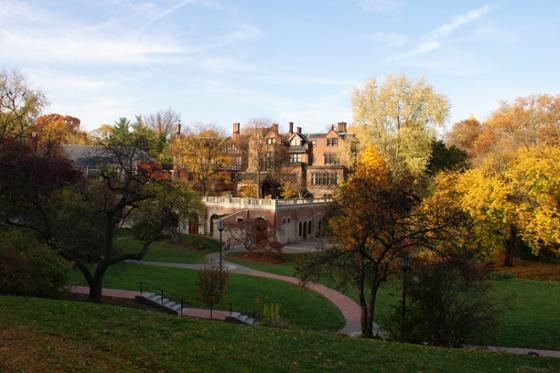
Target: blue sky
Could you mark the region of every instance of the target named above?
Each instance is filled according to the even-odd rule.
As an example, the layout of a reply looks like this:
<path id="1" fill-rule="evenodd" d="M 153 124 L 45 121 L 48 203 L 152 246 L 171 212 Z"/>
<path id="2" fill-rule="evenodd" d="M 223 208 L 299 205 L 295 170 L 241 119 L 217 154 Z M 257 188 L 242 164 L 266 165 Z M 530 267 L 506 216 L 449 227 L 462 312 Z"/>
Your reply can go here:
<path id="1" fill-rule="evenodd" d="M 45 91 L 51 103 L 47 111 L 78 116 L 87 130 L 113 122 L 119 117 L 150 113 L 170 107 L 181 114 L 183 123 L 213 122 L 229 130 L 233 121 L 244 122 L 253 117 L 269 117 L 285 126 L 292 120 L 308 131 L 324 130 L 330 123 L 352 120 L 351 89 L 369 78 L 404 73 L 414 79 L 424 77 L 437 91 L 446 95 L 452 105 L 450 123 L 473 114 L 483 119 L 502 101 L 533 93 L 560 93 L 560 0 L 507 1 L 315 0 L 283 1 L 231 0 L 51 0 L 33 1 L 0 0 L 0 67 L 21 70 L 34 86 Z"/>

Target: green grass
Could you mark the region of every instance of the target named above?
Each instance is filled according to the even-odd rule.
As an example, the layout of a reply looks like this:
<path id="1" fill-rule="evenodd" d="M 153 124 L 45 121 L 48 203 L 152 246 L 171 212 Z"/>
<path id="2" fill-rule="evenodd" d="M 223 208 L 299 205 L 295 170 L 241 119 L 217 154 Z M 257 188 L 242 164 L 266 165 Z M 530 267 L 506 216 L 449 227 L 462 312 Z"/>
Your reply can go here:
<path id="1" fill-rule="evenodd" d="M 206 262 L 206 255 L 219 250 L 219 242 L 215 240 L 202 236 L 182 235 L 180 244 L 175 244 L 166 239 L 163 239 L 152 243 L 144 259 L 150 261 L 156 261 L 180 263 L 193 263 L 197 264 Z M 116 248 L 125 252 L 138 252 L 141 247 L 140 242 L 131 238 L 121 233 L 114 242 Z"/>
<path id="2" fill-rule="evenodd" d="M 494 281 L 496 295 L 499 299 L 503 299 L 506 306 L 502 319 L 498 326 L 496 340 L 496 344 L 510 346 L 539 348 L 560 350 L 560 281 L 541 281 L 518 279 L 509 279 L 511 280 Z"/>
<path id="3" fill-rule="evenodd" d="M 527 372 L 531 371 L 552 372 L 560 370 L 560 359 L 455 350 L 357 339 L 315 332 L 241 326 L 219 322 L 176 317 L 150 311 L 90 303 L 4 296 L 0 296 L 0 335 L 7 338 L 0 338 L 0 371 L 187 371 L 254 372 L 333 371 L 369 371 L 402 372 L 415 371 L 432 372 L 436 371 L 449 372 Z"/>
<path id="4" fill-rule="evenodd" d="M 344 320 L 336 307 L 325 298 L 318 294 L 308 290 L 304 290 L 297 286 L 280 281 L 235 274 L 231 274 L 228 292 L 223 302 L 216 309 L 228 310 L 231 302 L 233 310 L 248 313 L 254 312 L 257 298 L 266 304 L 279 303 L 281 316 L 290 326 L 305 329 L 332 331 L 340 330 L 344 325 Z M 204 307 L 198 297 L 196 284 L 197 278 L 197 272 L 192 270 L 167 268 L 130 264 L 119 264 L 109 268 L 104 281 L 104 287 L 121 289 L 138 290 L 140 280 L 147 291 L 158 291 L 163 288 L 165 293 L 177 300 L 183 297 L 187 305 L 193 307 Z M 70 281 L 74 284 L 85 285 L 85 281 L 80 272 L 71 272 Z"/>
<path id="5" fill-rule="evenodd" d="M 551 349 L 560 350 L 560 282 L 554 281 L 538 281 L 521 279 L 493 280 L 496 297 L 504 306 L 503 316 L 498 326 L 495 340 L 486 340 L 480 339 L 475 342 L 482 344 L 491 344 L 503 346 Z M 400 300 L 400 279 L 396 279 L 382 285 L 379 291 L 376 306 L 376 320 L 382 320 L 388 317 L 394 307 Z M 261 263 L 250 259 L 228 258 L 229 260 L 254 269 L 287 275 L 292 275 L 299 254 L 287 255 L 288 260 L 280 264 Z M 358 301 L 357 291 L 353 287 L 338 289 L 356 301 Z M 335 287 L 333 283 L 322 281 L 327 286 Z"/>
<path id="6" fill-rule="evenodd" d="M 268 263 L 257 261 L 253 259 L 249 258 L 244 258 L 240 256 L 235 255 L 228 255 L 225 259 L 230 262 L 239 264 L 256 270 L 278 274 L 280 275 L 293 276 L 295 275 L 295 267 L 302 256 L 302 254 L 283 254 L 286 260 L 286 261 L 278 264 Z"/>

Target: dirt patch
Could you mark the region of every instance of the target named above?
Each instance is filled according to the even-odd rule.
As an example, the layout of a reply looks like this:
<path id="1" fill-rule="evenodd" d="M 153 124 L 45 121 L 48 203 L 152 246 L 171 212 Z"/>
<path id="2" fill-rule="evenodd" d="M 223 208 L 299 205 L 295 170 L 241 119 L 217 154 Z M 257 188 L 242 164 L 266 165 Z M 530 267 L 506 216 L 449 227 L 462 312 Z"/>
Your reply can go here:
<path id="1" fill-rule="evenodd" d="M 248 260 L 272 264 L 279 264 L 283 263 L 287 260 L 280 256 L 263 253 L 235 253 L 228 255 L 230 256 L 244 260 Z"/>

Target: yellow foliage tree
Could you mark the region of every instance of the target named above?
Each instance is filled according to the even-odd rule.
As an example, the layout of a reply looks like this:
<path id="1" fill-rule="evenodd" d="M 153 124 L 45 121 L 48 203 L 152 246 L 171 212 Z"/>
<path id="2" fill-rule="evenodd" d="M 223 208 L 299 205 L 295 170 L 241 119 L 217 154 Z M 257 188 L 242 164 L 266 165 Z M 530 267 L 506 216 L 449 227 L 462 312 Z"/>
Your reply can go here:
<path id="1" fill-rule="evenodd" d="M 411 81 L 404 75 L 396 76 L 389 75 L 380 86 L 375 79 L 365 81 L 363 88 L 354 89 L 352 100 L 354 117 L 354 122 L 351 130 L 355 133 L 359 144 L 359 151 L 373 144 L 380 150 L 391 170 L 397 174 L 408 173 L 414 175 L 421 175 L 425 170 L 430 158 L 432 143 L 435 138 L 435 128 L 444 124 L 448 115 L 449 103 L 444 96 L 435 92 L 432 87 L 423 80 Z"/>
<path id="2" fill-rule="evenodd" d="M 457 178 L 456 190 L 460 195 L 458 202 L 461 208 L 471 216 L 475 223 L 478 234 L 485 239 L 488 249 L 505 249 L 504 265 L 513 266 L 513 255 L 521 240 L 531 248 L 534 255 L 539 255 L 542 249 L 551 249 L 559 255 L 560 235 L 560 215 L 559 211 L 560 191 L 560 149 L 553 147 L 533 147 L 521 149 L 514 153 L 513 158 L 504 165 L 500 162 L 492 162 L 492 158 L 488 158 L 482 165 L 466 172 Z"/>

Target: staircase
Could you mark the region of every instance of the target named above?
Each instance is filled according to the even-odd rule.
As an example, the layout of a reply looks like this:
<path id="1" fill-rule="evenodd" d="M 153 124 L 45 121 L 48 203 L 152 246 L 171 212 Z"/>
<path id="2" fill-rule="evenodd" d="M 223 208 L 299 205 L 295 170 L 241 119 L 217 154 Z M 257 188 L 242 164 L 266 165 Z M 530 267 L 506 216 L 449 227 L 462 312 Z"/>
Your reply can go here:
<path id="1" fill-rule="evenodd" d="M 145 292 L 140 295 L 135 296 L 135 300 L 140 303 L 148 305 L 159 309 L 165 312 L 181 316 L 181 311 L 185 316 L 206 317 L 196 313 L 201 311 L 206 312 L 209 310 L 204 310 L 185 307 L 181 308 L 181 304 L 167 298 L 162 298 L 160 294 Z M 257 324 L 253 317 L 236 312 L 228 312 L 215 310 L 214 315 L 222 313 L 221 319 L 227 322 L 253 326 Z M 195 314 L 189 315 L 189 310 L 194 312 Z"/>
<path id="2" fill-rule="evenodd" d="M 232 312 L 231 314 L 225 317 L 225 321 L 227 322 L 246 325 L 254 326 L 256 325 L 256 321 L 251 317 L 247 315 L 241 314 L 238 312 Z"/>
<path id="3" fill-rule="evenodd" d="M 135 297 L 135 300 L 140 303 L 146 304 L 157 308 L 165 312 L 177 315 L 181 315 L 181 304 L 167 298 L 162 298 L 160 294 L 144 292 L 144 293 Z"/>

